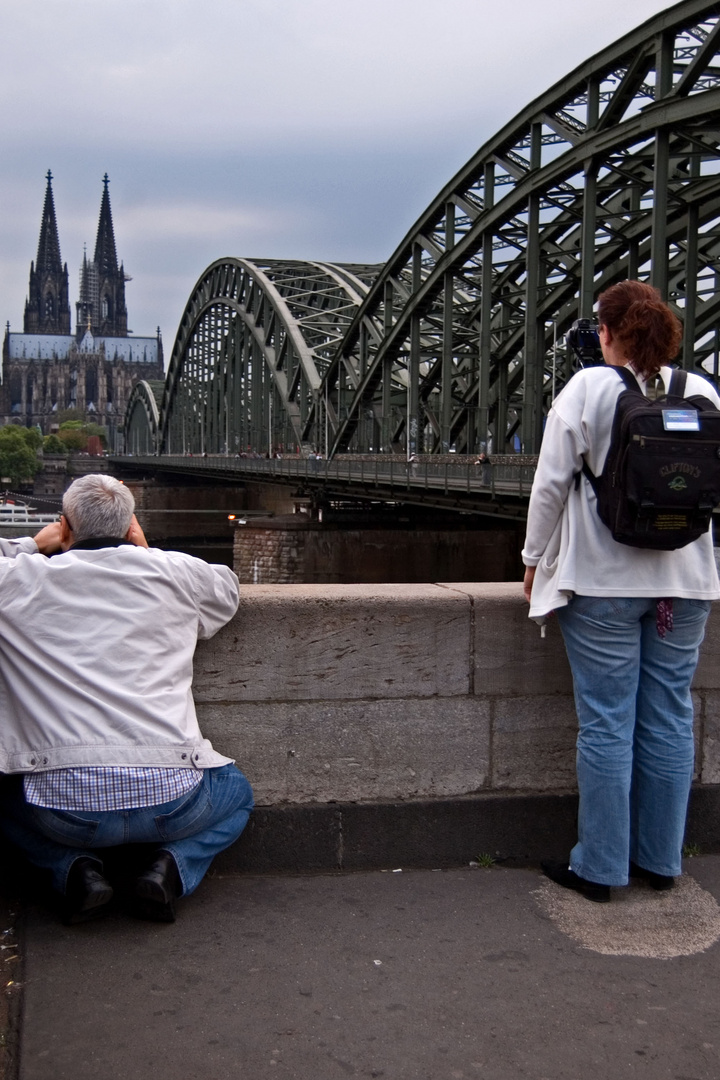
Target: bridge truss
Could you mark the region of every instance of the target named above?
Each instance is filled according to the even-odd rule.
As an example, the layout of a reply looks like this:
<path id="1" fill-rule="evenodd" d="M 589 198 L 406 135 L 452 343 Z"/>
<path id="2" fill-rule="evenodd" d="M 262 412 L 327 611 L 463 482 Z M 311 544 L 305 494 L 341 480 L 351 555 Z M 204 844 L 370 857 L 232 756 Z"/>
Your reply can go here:
<path id="1" fill-rule="evenodd" d="M 684 320 L 681 364 L 718 378 L 720 301 L 720 3 L 683 0 L 584 63 L 530 105 L 483 147 L 437 196 L 383 267 L 342 267 L 329 264 L 225 259 L 211 265 L 197 284 L 184 313 L 172 355 L 159 421 L 160 450 L 173 453 L 314 448 L 333 454 L 402 451 L 412 453 L 538 451 L 546 409 L 574 370 L 561 342 L 575 318 L 591 316 L 599 291 L 630 276 L 652 281 Z"/>
<path id="2" fill-rule="evenodd" d="M 321 437 L 309 421 L 321 393 L 322 379 L 372 280 L 381 268 L 279 260 L 254 261 L 230 258 L 214 262 L 199 280 L 185 308 L 171 358 L 160 415 L 160 446 L 162 453 L 283 452 L 309 448 Z"/>
<path id="3" fill-rule="evenodd" d="M 150 381 L 141 380 L 133 386 L 126 409 L 124 431 L 125 429 L 125 451 L 135 455 L 144 454 L 153 454 L 157 447 L 160 414 L 159 410 L 165 385 L 159 381 Z"/>

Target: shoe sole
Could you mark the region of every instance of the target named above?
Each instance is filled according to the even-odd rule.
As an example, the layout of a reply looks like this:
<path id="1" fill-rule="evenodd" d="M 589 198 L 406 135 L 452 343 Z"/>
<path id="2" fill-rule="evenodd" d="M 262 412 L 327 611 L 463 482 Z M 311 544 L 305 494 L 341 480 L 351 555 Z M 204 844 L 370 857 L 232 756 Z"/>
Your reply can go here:
<path id="1" fill-rule="evenodd" d="M 174 901 L 159 883 L 149 879 L 141 877 L 136 883 L 132 908 L 133 914 L 137 917 L 146 920 L 167 923 L 173 923 L 176 918 Z"/>
<path id="2" fill-rule="evenodd" d="M 163 904 L 172 903 L 172 898 L 168 892 L 159 882 L 146 877 L 141 877 L 135 882 L 134 894 L 137 898 L 154 903 Z"/>

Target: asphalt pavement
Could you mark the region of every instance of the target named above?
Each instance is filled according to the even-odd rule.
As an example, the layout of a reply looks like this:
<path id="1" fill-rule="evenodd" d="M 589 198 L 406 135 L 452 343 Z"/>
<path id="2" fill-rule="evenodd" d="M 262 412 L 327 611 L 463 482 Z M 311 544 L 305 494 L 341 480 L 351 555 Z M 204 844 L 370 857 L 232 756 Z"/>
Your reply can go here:
<path id="1" fill-rule="evenodd" d="M 15 986 L 5 993 L 22 997 L 14 1072 L 19 1080 L 341 1080 L 351 1077 L 396 1080 L 626 1080 L 718 1080 L 720 1063 L 720 855 L 689 859 L 678 889 L 661 895 L 642 882 L 614 892 L 611 905 L 594 904 L 545 880 L 537 870 L 471 867 L 447 871 L 393 871 L 311 876 L 209 875 L 195 895 L 180 901 L 175 925 L 135 921 L 118 908 L 99 922 L 68 928 L 40 902 L 27 903 L 15 935 L 4 939 Z"/>

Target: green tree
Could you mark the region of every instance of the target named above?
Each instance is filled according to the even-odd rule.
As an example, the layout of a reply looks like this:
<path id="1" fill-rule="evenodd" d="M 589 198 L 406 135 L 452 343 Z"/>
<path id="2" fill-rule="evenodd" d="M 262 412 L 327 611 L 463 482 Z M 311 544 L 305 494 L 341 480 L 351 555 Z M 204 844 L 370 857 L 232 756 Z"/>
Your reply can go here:
<path id="1" fill-rule="evenodd" d="M 27 444 L 37 451 L 43 445 L 43 436 L 40 428 L 36 426 L 29 428 L 23 428 L 22 431 Z"/>
<path id="2" fill-rule="evenodd" d="M 89 436 L 96 435 L 100 438 L 101 444 L 105 449 L 107 445 L 107 432 L 105 428 L 97 423 L 74 420 L 68 420 L 59 425 L 58 437 L 70 451 L 81 451 L 86 449 Z"/>
<path id="3" fill-rule="evenodd" d="M 67 449 L 64 443 L 54 434 L 45 437 L 43 441 L 43 452 L 46 454 L 67 454 Z"/>
<path id="4" fill-rule="evenodd" d="M 82 429 L 82 425 L 78 427 L 67 425 L 61 425 L 57 436 L 64 446 L 67 452 L 83 451 L 86 447 L 88 437 Z"/>
<path id="5" fill-rule="evenodd" d="M 5 425 L 0 430 L 0 478 L 7 478 L 7 482 L 15 485 L 19 485 L 31 480 L 41 466 L 36 450 L 30 443 L 33 439 L 28 437 L 31 429 L 20 428 L 16 425 Z"/>

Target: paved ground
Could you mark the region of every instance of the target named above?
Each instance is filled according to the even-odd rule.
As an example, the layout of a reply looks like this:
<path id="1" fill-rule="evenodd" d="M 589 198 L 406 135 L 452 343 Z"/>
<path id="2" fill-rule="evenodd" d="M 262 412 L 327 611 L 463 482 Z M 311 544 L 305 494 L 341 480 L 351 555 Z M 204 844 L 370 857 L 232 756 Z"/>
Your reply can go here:
<path id="1" fill-rule="evenodd" d="M 676 894 L 656 894 L 643 884 L 617 893 L 610 905 L 594 905 L 545 881 L 536 871 L 500 868 L 292 877 L 250 876 L 208 878 L 196 895 L 183 902 L 176 925 L 162 926 L 133 921 L 119 911 L 94 924 L 67 929 L 39 905 L 27 910 L 22 952 L 24 999 L 19 1080 L 277 1080 L 344 1080 L 349 1077 L 406 1080 L 586 1080 L 716 1080 L 720 1074 L 720 944 L 720 855 L 688 860 L 688 874 Z"/>

